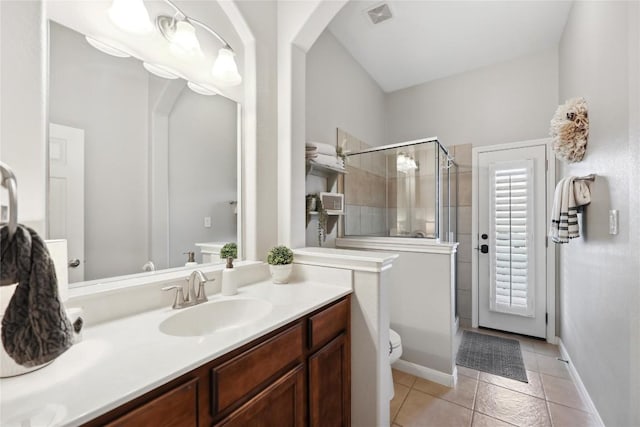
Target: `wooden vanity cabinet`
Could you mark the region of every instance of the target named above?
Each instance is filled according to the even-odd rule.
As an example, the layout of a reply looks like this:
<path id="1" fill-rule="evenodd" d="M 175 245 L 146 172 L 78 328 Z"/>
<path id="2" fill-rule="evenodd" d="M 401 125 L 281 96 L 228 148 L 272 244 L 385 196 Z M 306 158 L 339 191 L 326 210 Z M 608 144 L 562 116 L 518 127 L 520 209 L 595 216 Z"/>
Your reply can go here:
<path id="1" fill-rule="evenodd" d="M 350 425 L 350 296 L 347 296 L 192 371 L 87 423 L 88 426 L 265 426 L 281 427 L 306 426 L 338 427 Z"/>

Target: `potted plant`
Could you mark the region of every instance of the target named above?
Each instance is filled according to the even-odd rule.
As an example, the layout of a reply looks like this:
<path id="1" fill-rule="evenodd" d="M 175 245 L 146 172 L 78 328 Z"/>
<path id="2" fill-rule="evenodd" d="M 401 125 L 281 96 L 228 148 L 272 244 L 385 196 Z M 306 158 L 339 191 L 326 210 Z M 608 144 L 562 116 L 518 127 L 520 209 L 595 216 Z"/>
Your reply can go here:
<path id="1" fill-rule="evenodd" d="M 233 259 L 237 259 L 237 244 L 232 242 L 228 243 L 227 243 L 221 248 L 220 253 L 220 258 L 222 259 L 226 259 L 228 263 L 232 263 Z"/>
<path id="2" fill-rule="evenodd" d="M 306 214 L 307 226 L 311 218 L 311 214 L 317 215 L 318 225 L 317 223 L 318 231 L 318 245 L 322 247 L 322 243 L 326 241 L 327 228 L 328 224 L 328 215 L 326 209 L 324 209 L 321 199 L 317 193 L 315 193 L 306 195 Z"/>
<path id="3" fill-rule="evenodd" d="M 318 221 L 318 246 L 321 247 L 323 242 L 326 242 L 326 238 L 328 226 L 328 214 L 322 203 L 321 199 L 318 197 L 317 201 Z"/>
<path id="4" fill-rule="evenodd" d="M 269 265 L 273 283 L 278 284 L 287 284 L 292 270 L 293 254 L 292 250 L 285 246 L 275 246 L 268 251 L 267 261 Z"/>

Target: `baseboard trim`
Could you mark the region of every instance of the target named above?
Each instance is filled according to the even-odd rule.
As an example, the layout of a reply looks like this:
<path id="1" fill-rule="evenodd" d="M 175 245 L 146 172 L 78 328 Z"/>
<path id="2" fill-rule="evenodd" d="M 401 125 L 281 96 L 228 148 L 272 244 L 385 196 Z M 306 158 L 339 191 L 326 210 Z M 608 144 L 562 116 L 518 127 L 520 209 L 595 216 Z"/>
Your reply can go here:
<path id="1" fill-rule="evenodd" d="M 571 376 L 580 393 L 584 399 L 588 406 L 590 411 L 595 417 L 598 424 L 602 427 L 606 426 L 605 425 L 583 382 L 572 361 L 571 357 L 568 352 L 561 338 L 558 338 L 558 342 L 560 350 L 561 356 L 563 359 L 568 361 L 568 368 Z"/>
<path id="2" fill-rule="evenodd" d="M 448 374 L 420 365 L 400 359 L 392 365 L 394 368 L 406 373 L 449 387 L 453 387 L 455 385 L 457 376 L 457 370 L 454 366 L 454 370 L 453 374 Z"/>

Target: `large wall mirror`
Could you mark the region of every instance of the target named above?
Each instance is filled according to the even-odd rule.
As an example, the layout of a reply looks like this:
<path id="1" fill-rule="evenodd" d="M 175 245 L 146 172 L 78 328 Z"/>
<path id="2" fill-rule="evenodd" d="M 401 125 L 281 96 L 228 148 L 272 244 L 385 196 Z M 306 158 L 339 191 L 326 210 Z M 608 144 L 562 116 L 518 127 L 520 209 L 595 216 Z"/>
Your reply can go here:
<path id="1" fill-rule="evenodd" d="M 240 191 L 238 179 L 239 151 L 239 104 L 225 96 L 198 93 L 188 86 L 186 80 L 161 78 L 147 71 L 140 60 L 133 57 L 123 58 L 106 54 L 90 45 L 84 35 L 57 22 L 49 21 L 49 164 L 47 230 L 49 239 L 67 239 L 69 260 L 69 284 L 73 286 L 103 282 L 107 278 L 185 266 L 188 252 L 195 252 L 196 262 L 203 262 L 200 244 L 238 242 L 240 220 L 238 203 Z"/>

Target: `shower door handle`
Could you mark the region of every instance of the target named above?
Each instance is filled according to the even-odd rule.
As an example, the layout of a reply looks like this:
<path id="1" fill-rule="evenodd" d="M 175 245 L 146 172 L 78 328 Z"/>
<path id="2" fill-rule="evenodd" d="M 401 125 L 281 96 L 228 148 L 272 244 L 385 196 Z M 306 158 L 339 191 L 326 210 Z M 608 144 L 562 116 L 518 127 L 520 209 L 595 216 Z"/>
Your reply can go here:
<path id="1" fill-rule="evenodd" d="M 487 244 L 482 244 L 484 245 L 481 245 L 480 249 L 481 253 L 483 253 L 485 254 L 489 252 L 489 248 Z"/>

